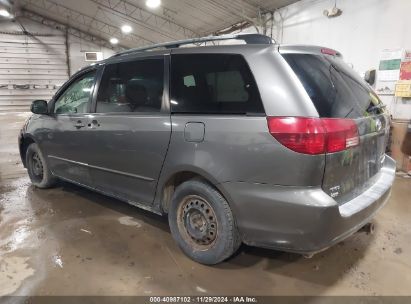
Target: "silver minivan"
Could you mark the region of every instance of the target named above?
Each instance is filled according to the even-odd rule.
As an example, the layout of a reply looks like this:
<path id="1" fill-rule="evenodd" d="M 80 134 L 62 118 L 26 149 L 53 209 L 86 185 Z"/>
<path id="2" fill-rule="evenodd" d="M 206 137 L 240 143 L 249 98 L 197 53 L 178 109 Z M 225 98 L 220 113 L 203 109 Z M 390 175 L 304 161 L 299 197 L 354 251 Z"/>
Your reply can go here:
<path id="1" fill-rule="evenodd" d="M 102 62 L 79 71 L 59 90 L 51 101 L 35 100 L 30 108 L 34 114 L 25 124 L 19 136 L 21 158 L 34 185 L 46 189 L 60 179 L 97 191 L 159 214 L 167 214 L 172 235 L 185 254 L 194 260 L 206 264 L 216 264 L 230 257 L 242 243 L 309 255 L 322 250 L 344 239 L 369 223 L 375 214 L 388 200 L 395 173 L 395 162 L 385 154 L 389 130 L 389 119 L 379 99 L 366 82 L 344 63 L 339 53 L 331 49 L 312 46 L 275 45 L 267 36 L 247 34 L 232 36 L 209 37 L 168 43 L 122 52 Z M 241 39 L 247 44 L 196 47 L 178 47 L 187 44 L 224 39 Z"/>

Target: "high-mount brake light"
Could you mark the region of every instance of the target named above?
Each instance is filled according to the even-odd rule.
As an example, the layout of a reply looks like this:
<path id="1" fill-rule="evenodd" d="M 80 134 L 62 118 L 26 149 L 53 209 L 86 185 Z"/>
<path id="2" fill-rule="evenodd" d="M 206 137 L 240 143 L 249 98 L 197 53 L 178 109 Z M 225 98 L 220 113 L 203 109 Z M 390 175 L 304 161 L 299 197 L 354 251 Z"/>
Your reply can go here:
<path id="1" fill-rule="evenodd" d="M 267 117 L 269 131 L 273 137 L 277 139 L 281 144 L 292 150 L 300 153 L 314 155 L 342 151 L 355 146 L 359 145 L 359 139 L 357 125 L 353 120 L 349 119 L 319 118 L 301 117 Z"/>
<path id="2" fill-rule="evenodd" d="M 336 56 L 337 55 L 337 51 L 336 51 L 332 49 L 326 48 L 322 48 L 321 51 L 321 53 L 328 55 Z"/>

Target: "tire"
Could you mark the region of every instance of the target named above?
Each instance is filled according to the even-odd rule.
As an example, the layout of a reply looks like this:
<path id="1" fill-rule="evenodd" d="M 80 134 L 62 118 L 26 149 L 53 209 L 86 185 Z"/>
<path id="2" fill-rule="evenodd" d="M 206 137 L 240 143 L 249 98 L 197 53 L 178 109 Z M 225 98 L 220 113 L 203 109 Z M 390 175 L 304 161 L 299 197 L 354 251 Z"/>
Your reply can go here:
<path id="1" fill-rule="evenodd" d="M 31 182 L 35 187 L 44 189 L 52 187 L 56 182 L 56 178 L 52 174 L 46 161 L 37 144 L 33 143 L 28 146 L 26 153 L 26 165 L 27 169 Z"/>
<path id="2" fill-rule="evenodd" d="M 190 180 L 183 183 L 177 187 L 173 195 L 168 215 L 169 223 L 172 235 L 175 240 L 184 253 L 193 260 L 200 263 L 208 265 L 213 265 L 221 262 L 228 258 L 236 252 L 240 246 L 241 242 L 233 214 L 227 202 L 221 194 L 214 188 L 208 184 L 200 180 Z"/>

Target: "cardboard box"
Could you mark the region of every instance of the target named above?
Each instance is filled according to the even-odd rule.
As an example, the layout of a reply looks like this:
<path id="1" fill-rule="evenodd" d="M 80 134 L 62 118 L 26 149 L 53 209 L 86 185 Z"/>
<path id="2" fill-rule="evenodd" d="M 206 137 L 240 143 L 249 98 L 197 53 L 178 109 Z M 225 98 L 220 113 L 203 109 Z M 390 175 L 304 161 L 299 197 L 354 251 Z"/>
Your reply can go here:
<path id="1" fill-rule="evenodd" d="M 407 172 L 411 170 L 411 134 L 408 130 L 409 121 L 392 120 L 392 124 L 391 145 L 391 156 L 396 160 L 397 164 L 397 169 L 402 171 Z"/>

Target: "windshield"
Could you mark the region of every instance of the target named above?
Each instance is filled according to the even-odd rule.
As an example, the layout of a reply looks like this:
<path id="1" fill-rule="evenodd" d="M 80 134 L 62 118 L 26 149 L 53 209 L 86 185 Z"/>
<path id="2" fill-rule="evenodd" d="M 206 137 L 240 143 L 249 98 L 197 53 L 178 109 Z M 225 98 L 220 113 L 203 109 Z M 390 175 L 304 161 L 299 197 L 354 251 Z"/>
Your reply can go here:
<path id="1" fill-rule="evenodd" d="M 334 56 L 324 55 L 302 54 L 284 54 L 283 56 L 300 80 L 319 113 L 320 117 L 343 118 L 357 118 L 382 113 L 382 103 L 366 82 L 352 69 L 339 58 Z"/>

